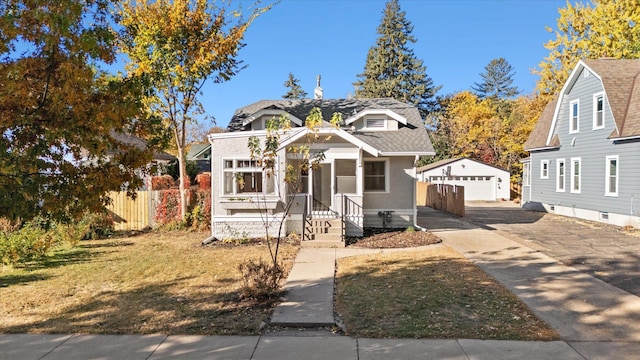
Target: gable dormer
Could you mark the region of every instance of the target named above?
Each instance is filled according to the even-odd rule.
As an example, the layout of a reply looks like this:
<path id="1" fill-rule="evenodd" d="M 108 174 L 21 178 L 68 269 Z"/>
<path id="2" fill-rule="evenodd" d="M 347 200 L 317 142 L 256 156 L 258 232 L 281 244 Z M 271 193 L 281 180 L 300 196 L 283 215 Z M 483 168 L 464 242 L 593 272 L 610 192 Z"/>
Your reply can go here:
<path id="1" fill-rule="evenodd" d="M 262 109 L 244 119 L 242 125 L 246 130 L 264 130 L 267 122 L 268 121 L 275 118 L 278 118 L 284 114 L 288 116 L 292 124 L 292 127 L 296 127 L 302 126 L 303 122 L 300 119 L 281 109 Z"/>
<path id="2" fill-rule="evenodd" d="M 345 120 L 346 125 L 350 125 L 357 131 L 395 131 L 402 125 L 407 125 L 407 119 L 392 110 L 386 109 L 368 109 L 359 112 Z"/>

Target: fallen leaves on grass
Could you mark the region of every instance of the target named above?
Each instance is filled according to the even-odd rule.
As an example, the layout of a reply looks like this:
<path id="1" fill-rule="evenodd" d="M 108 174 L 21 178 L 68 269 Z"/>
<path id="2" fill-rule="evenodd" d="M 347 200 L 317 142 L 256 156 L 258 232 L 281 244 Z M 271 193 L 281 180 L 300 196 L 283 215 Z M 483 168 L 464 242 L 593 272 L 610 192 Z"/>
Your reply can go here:
<path id="1" fill-rule="evenodd" d="M 264 244 L 256 243 L 243 245 L 241 249 L 231 245 L 202 247 L 199 242 L 209 234 L 178 231 L 167 233 L 149 233 L 133 237 L 83 241 L 79 247 L 61 251 L 43 263 L 28 264 L 21 268 L 0 270 L 1 297 L 0 302 L 0 333 L 27 333 L 162 334 L 255 334 L 261 322 L 270 318 L 276 300 L 260 301 L 240 299 L 241 276 L 237 265 L 248 259 L 268 258 L 268 250 Z M 290 244 L 283 244 L 280 250 L 287 272 L 298 248 Z"/>
<path id="2" fill-rule="evenodd" d="M 343 318 L 348 334 L 356 337 L 393 338 L 454 338 L 532 340 L 552 340 L 558 338 L 558 334 L 535 316 L 518 298 L 455 251 L 445 246 L 438 246 L 430 249 L 353 257 L 339 260 L 337 273 L 336 312 Z"/>

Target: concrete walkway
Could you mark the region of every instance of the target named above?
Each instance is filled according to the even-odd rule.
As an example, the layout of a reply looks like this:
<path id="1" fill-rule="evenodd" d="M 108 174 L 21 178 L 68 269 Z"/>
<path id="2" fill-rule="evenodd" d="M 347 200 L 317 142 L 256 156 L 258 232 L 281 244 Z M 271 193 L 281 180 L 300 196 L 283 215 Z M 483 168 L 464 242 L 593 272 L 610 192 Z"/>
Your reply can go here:
<path id="1" fill-rule="evenodd" d="M 108 360 L 166 359 L 215 360 L 219 359 L 230 360 L 302 360 L 328 359 L 351 360 L 413 359 L 486 360 L 516 359 L 524 360 L 561 359 L 565 360 L 604 359 L 637 359 L 640 350 L 635 344 L 603 342 L 536 342 L 477 340 L 359 339 L 341 336 L 314 336 L 310 337 L 266 335 L 258 336 L 175 336 L 153 335 L 0 335 L 0 360 L 87 360 L 91 359 Z"/>

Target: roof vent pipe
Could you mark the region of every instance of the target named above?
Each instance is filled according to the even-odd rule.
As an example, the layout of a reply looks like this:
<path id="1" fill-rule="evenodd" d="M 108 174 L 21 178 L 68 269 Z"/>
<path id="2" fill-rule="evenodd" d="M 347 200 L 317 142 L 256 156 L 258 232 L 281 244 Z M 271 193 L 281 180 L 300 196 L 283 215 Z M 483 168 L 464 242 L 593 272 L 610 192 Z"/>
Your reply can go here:
<path id="1" fill-rule="evenodd" d="M 315 89 L 314 90 L 314 99 L 318 100 L 322 100 L 323 98 L 323 90 L 320 85 L 321 76 L 319 75 L 317 75 L 317 85 Z"/>

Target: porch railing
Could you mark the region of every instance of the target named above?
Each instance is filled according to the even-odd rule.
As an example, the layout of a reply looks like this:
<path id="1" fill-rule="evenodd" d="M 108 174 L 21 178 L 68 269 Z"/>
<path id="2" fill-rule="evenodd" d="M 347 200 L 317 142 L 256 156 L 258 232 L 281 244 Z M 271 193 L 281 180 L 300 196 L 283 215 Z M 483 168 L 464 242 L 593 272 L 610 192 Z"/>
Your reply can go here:
<path id="1" fill-rule="evenodd" d="M 302 228 L 301 241 L 307 240 L 306 239 L 306 231 L 308 219 L 309 211 L 309 197 L 311 197 L 307 194 L 304 198 L 304 203 L 302 217 Z"/>
<path id="2" fill-rule="evenodd" d="M 356 235 L 362 235 L 364 225 L 363 223 L 364 219 L 363 206 L 359 203 L 353 198 L 347 195 L 343 194 L 342 197 L 342 231 L 343 241 L 345 241 L 347 233 L 347 226 L 353 229 L 349 232 Z M 360 200 L 363 199 L 359 196 Z"/>

